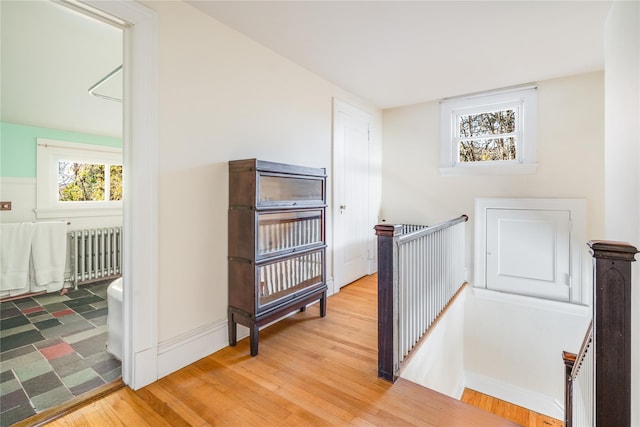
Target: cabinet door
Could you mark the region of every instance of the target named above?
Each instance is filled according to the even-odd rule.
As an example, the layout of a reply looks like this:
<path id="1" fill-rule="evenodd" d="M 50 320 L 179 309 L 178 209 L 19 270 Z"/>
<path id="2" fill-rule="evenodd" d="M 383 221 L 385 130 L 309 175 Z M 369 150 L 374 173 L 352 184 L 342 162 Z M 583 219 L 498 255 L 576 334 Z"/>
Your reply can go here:
<path id="1" fill-rule="evenodd" d="M 567 301 L 570 297 L 571 271 L 571 249 L 570 212 L 565 210 L 487 209 L 486 218 L 486 283 L 488 289 L 520 294 Z"/>
<path id="2" fill-rule="evenodd" d="M 311 288 L 324 283 L 324 249 L 317 251 L 286 259 L 257 266 L 258 272 L 258 306 L 262 309 L 270 305 L 275 305 L 280 301 L 292 298 Z"/>
<path id="3" fill-rule="evenodd" d="M 262 258 L 310 248 L 315 245 L 324 244 L 324 209 L 314 209 L 314 210 L 294 211 L 262 212 L 258 214 L 257 247 L 257 258 Z"/>
<path id="4" fill-rule="evenodd" d="M 325 182 L 323 177 L 293 176 L 263 173 L 260 173 L 258 177 L 257 200 L 257 205 L 262 207 L 283 206 L 324 205 L 325 201 Z"/>

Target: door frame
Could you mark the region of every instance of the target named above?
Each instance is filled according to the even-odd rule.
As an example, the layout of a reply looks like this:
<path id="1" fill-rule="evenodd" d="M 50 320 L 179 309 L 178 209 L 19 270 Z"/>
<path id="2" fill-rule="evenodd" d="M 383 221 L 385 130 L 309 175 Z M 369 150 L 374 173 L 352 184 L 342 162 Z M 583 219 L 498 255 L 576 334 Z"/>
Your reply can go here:
<path id="1" fill-rule="evenodd" d="M 158 316 L 157 207 L 158 166 L 157 71 L 158 66 L 157 43 L 158 34 L 156 13 L 134 0 L 103 1 L 99 0 L 62 0 L 66 4 L 90 16 L 120 25 L 124 28 L 123 65 L 124 96 L 123 105 L 123 174 L 127 177 L 124 183 L 123 220 L 123 270 L 124 290 L 123 305 L 124 317 L 122 374 L 124 383 L 136 390 L 158 379 L 158 345 L 157 320 Z"/>
<path id="2" fill-rule="evenodd" d="M 338 138 L 336 138 L 336 121 L 338 114 L 343 113 L 363 119 L 367 121 L 370 134 L 369 137 L 367 151 L 367 163 L 368 167 L 367 184 L 367 226 L 373 230 L 372 216 L 370 213 L 373 205 L 372 196 L 372 160 L 373 118 L 371 114 L 357 107 L 338 98 L 334 97 L 333 102 L 332 137 L 333 142 L 332 147 L 333 178 L 332 191 L 332 221 L 333 243 L 332 259 L 333 285 L 332 293 L 336 293 L 340 291 L 339 272 L 337 265 L 336 247 L 341 243 L 342 237 L 338 231 L 337 220 L 340 214 L 339 205 L 337 201 L 338 185 L 337 175 L 336 173 L 339 155 Z M 372 232 L 371 237 L 367 241 L 367 259 L 366 274 L 372 274 L 375 270 L 373 263 L 374 261 L 374 241 Z"/>

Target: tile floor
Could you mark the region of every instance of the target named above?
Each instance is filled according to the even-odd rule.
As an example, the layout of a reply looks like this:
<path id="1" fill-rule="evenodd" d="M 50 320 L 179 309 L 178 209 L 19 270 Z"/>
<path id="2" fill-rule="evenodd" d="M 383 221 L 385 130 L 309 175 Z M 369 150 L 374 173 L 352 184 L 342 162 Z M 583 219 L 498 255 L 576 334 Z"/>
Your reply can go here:
<path id="1" fill-rule="evenodd" d="M 0 303 L 0 425 L 4 427 L 59 404 L 121 377 L 121 362 L 106 351 L 107 329 L 107 289 L 109 281 L 83 286 L 62 296 L 57 293 L 53 293 Z"/>

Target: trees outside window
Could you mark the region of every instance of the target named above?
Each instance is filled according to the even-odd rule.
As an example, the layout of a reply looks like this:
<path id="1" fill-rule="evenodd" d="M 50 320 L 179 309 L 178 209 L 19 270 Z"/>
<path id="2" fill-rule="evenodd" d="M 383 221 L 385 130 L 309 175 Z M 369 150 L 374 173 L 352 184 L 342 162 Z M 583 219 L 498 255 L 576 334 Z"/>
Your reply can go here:
<path id="1" fill-rule="evenodd" d="M 37 219 L 97 216 L 122 216 L 123 184 L 122 149 L 118 147 L 37 138 L 37 186 L 36 215 Z"/>
<path id="2" fill-rule="evenodd" d="M 536 146 L 536 87 L 530 87 L 509 89 L 444 100 L 441 103 L 441 174 L 511 174 L 535 172 Z"/>
<path id="3" fill-rule="evenodd" d="M 85 201 L 113 201 L 122 200 L 122 165 L 116 165 L 98 164 L 64 161 L 58 161 L 58 200 L 62 202 Z"/>

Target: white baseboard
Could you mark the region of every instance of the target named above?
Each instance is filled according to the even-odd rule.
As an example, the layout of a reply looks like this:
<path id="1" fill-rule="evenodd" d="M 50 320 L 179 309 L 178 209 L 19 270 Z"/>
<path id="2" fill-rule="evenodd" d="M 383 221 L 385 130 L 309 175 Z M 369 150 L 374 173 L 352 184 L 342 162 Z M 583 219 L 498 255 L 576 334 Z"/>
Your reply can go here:
<path id="1" fill-rule="evenodd" d="M 157 356 L 158 360 L 158 379 L 163 377 L 228 346 L 229 345 L 228 338 L 227 319 L 224 318 L 159 343 Z M 249 335 L 249 329 L 239 324 L 237 326 L 237 340 L 241 340 Z M 295 315 L 298 311 L 293 311 L 284 317 Z M 276 323 L 279 319 L 264 326 L 267 327 L 273 323 Z M 309 305 L 318 304 L 317 300 Z"/>
<path id="2" fill-rule="evenodd" d="M 466 387 L 537 412 L 560 420 L 564 420 L 564 406 L 554 398 L 537 392 L 507 383 L 479 374 L 465 371 Z"/>
<path id="3" fill-rule="evenodd" d="M 455 390 L 453 393 L 452 397 L 458 400 L 460 400 L 461 399 L 463 394 L 466 387 L 464 378 L 462 378 L 460 382 L 456 385 Z"/>
<path id="4" fill-rule="evenodd" d="M 150 348 L 140 351 L 134 353 L 135 363 L 130 364 L 135 367 L 135 371 L 131 372 L 129 377 L 125 379 L 125 383 L 135 390 L 139 389 L 157 380 L 158 379 L 156 365 L 157 359 L 155 346 Z"/>
<path id="5" fill-rule="evenodd" d="M 158 347 L 158 378 L 161 378 L 211 354 L 227 346 L 228 342 L 227 319 L 221 319 L 160 343 Z"/>

